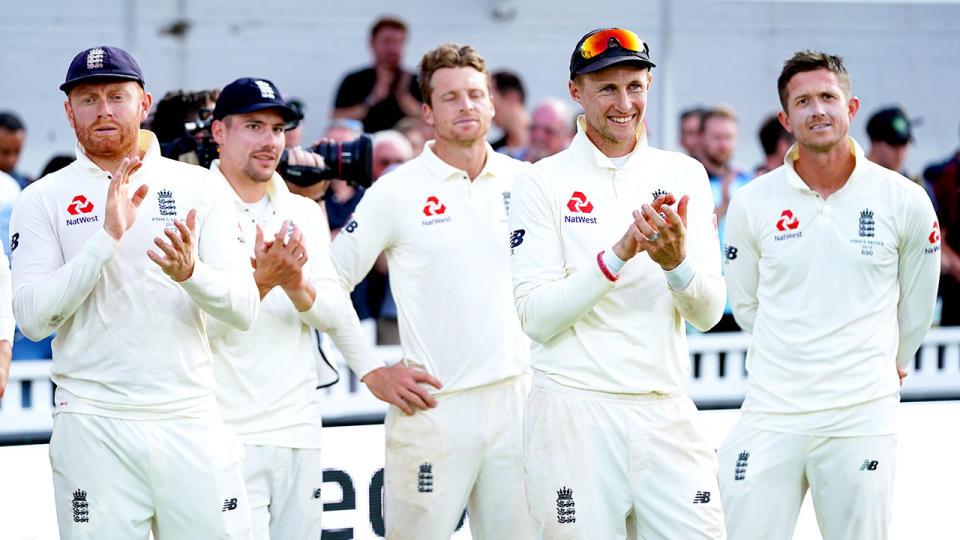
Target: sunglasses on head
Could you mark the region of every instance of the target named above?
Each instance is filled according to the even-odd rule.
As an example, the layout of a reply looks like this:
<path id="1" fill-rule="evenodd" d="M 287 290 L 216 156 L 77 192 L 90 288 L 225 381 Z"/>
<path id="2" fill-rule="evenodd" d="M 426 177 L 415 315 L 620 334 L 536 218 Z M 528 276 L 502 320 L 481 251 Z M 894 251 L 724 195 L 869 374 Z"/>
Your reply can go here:
<path id="1" fill-rule="evenodd" d="M 580 48 L 580 54 L 585 59 L 589 59 L 602 53 L 615 44 L 621 48 L 636 52 L 640 52 L 645 50 L 645 45 L 642 39 L 634 33 L 628 30 L 620 29 L 610 29 L 595 33 L 586 39 Z"/>

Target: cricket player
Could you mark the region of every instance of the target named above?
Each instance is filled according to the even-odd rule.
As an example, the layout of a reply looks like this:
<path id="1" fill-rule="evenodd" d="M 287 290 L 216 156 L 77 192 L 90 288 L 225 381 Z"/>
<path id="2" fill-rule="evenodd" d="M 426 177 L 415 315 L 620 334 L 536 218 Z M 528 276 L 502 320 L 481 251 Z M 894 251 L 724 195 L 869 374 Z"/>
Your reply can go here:
<path id="1" fill-rule="evenodd" d="M 14 313 L 24 335 L 35 341 L 54 333 L 52 379 L 57 385 L 50 450 L 58 525 L 62 539 L 147 539 L 151 531 L 157 540 L 191 538 L 250 538 L 250 521 L 241 468 L 242 445 L 219 418 L 206 324 L 214 318 L 243 330 L 252 325 L 260 302 L 251 272 L 240 270 L 247 256 L 236 235 L 237 215 L 223 186 L 213 181 L 204 169 L 163 158 L 154 134 L 138 129 L 152 105 L 140 68 L 130 55 L 117 47 L 103 46 L 81 51 L 71 63 L 61 89 L 66 93 L 65 112 L 77 136 L 76 162 L 24 189 L 14 208 L 10 227 Z"/>
<path id="2" fill-rule="evenodd" d="M 332 244 L 333 263 L 348 290 L 365 276 L 380 253 L 385 251 L 390 271 L 390 286 L 397 304 L 403 364 L 425 370 L 444 384 L 430 389 L 438 406 L 409 416 L 393 405 L 386 416 L 385 521 L 387 539 L 446 540 L 454 531 L 466 504 L 474 538 L 519 539 L 532 538 L 521 482 L 521 413 L 528 388 L 528 348 L 511 303 L 507 223 L 513 179 L 527 164 L 495 152 L 485 139 L 494 112 L 485 62 L 472 47 L 446 43 L 426 53 L 421 62 L 419 79 L 424 99 L 424 119 L 435 128 L 436 140 L 428 143 L 420 155 L 383 176 L 365 193 L 353 216 Z M 407 392 L 402 397 L 418 405 L 422 398 Z"/>
<path id="3" fill-rule="evenodd" d="M 291 193 L 275 170 L 285 146 L 285 125 L 301 116 L 289 107 L 274 84 L 267 79 L 241 78 L 227 85 L 219 95 L 213 114 L 212 135 L 220 147 L 220 158 L 210 165 L 217 181 L 232 190 L 231 200 L 241 217 L 237 228 L 256 269 L 244 262 L 258 284 L 262 305 L 253 327 L 245 332 L 220 322 L 210 327 L 218 399 L 223 417 L 245 445 L 244 473 L 256 539 L 320 539 L 321 531 L 323 469 L 320 459 L 322 416 L 315 361 L 317 348 L 315 328 L 330 334 L 352 369 L 380 397 L 382 384 L 389 385 L 396 377 L 409 382 L 405 387 L 384 389 L 395 393 L 403 390 L 420 394 L 425 402 L 433 402 L 425 388 L 416 383 L 424 381 L 440 384 L 428 374 L 402 366 L 386 368 L 361 333 L 359 320 L 335 273 L 329 257 L 330 234 L 324 213 L 314 201 Z M 291 148 L 287 161 L 294 165 L 323 166 L 322 156 Z"/>
<path id="4" fill-rule="evenodd" d="M 719 449 L 719 477 L 729 535 L 733 539 L 790 540 L 805 493 L 810 487 L 821 532 L 826 540 L 889 539 L 896 438 L 895 420 L 900 381 L 932 322 L 939 271 L 939 229 L 932 204 L 923 189 L 897 173 L 870 162 L 847 131 L 859 108 L 859 100 L 851 95 L 850 77 L 840 57 L 802 50 L 785 63 L 778 80 L 782 124 L 798 140 L 786 155 L 784 165 L 757 179 L 735 194 L 728 213 L 724 264 L 733 312 L 739 325 L 753 336 L 747 359 L 747 390 L 739 421 Z"/>
<path id="5" fill-rule="evenodd" d="M 571 56 L 569 93 L 585 110 L 570 148 L 538 162 L 515 184 L 510 221 L 514 296 L 523 329 L 532 339 L 533 387 L 524 412 L 524 481 L 537 539 L 620 539 L 625 538 L 724 539 L 723 517 L 717 490 L 715 453 L 704 437 L 695 406 L 682 390 L 690 365 L 684 322 L 706 331 L 721 318 L 725 296 L 712 196 L 704 167 L 690 157 L 649 147 L 643 122 L 653 65 L 646 42 L 629 30 L 612 28 L 592 31 L 579 40 Z"/>

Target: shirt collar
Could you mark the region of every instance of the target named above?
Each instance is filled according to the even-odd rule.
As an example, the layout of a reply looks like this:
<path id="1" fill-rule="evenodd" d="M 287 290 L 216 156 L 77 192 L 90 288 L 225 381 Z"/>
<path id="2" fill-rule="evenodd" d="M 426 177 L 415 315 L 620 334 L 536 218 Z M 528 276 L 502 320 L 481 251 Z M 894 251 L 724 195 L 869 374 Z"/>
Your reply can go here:
<path id="1" fill-rule="evenodd" d="M 424 148 L 421 155 L 426 166 L 432 175 L 443 180 L 448 180 L 452 178 L 460 178 L 469 177 L 465 171 L 447 163 L 440 158 L 433 152 L 434 140 L 430 140 L 425 143 Z M 485 143 L 486 158 L 484 166 L 482 170 L 475 180 L 490 176 L 497 177 L 505 174 L 502 164 L 501 158 L 489 143 Z"/>
<path id="2" fill-rule="evenodd" d="M 799 150 L 798 143 L 794 143 L 784 156 L 784 163 L 786 167 L 788 185 L 800 190 L 812 191 L 810 188 L 796 172 L 794 164 L 799 157 Z M 850 153 L 855 157 L 855 167 L 847 181 L 838 191 L 841 191 L 862 175 L 867 162 L 863 149 L 852 137 L 848 136 L 848 140 L 850 144 Z"/>
<path id="3" fill-rule="evenodd" d="M 580 115 L 577 119 L 577 133 L 569 147 L 585 156 L 595 165 L 600 168 L 613 169 L 619 169 L 614 164 L 589 138 L 586 134 L 586 120 L 585 115 Z M 636 137 L 637 143 L 627 161 L 621 169 L 626 170 L 637 167 L 642 161 L 641 156 L 648 146 L 648 140 L 645 125 L 641 123 L 641 128 Z"/>
<path id="4" fill-rule="evenodd" d="M 267 186 L 266 193 L 271 203 L 275 203 L 286 197 L 292 196 L 285 182 L 275 170 Z M 218 178 L 228 187 L 236 204 L 240 205 L 244 205 L 248 204 L 241 199 L 220 169 L 220 160 L 216 159 L 211 162 L 210 169 L 214 174 Z"/>
<path id="5" fill-rule="evenodd" d="M 155 135 L 150 131 L 140 129 L 138 135 L 139 150 L 144 153 L 142 160 L 143 164 L 146 165 L 161 157 L 160 147 Z M 75 146 L 75 150 L 78 162 L 83 169 L 93 174 L 105 173 L 111 176 L 115 171 L 104 171 L 87 156 L 85 150 L 78 140 Z"/>

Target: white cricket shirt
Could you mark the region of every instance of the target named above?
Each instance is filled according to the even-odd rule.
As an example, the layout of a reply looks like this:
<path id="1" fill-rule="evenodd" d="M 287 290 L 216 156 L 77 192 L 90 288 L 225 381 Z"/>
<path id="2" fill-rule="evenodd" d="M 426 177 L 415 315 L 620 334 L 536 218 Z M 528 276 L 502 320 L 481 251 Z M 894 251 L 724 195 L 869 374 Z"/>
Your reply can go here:
<path id="1" fill-rule="evenodd" d="M 540 161 L 518 179 L 514 191 L 510 223 L 515 304 L 525 331 L 535 342 L 532 348 L 532 366 L 563 385 L 615 393 L 671 392 L 682 389 L 690 367 L 684 320 L 703 330 L 712 327 L 722 316 L 725 298 L 712 195 L 705 170 L 698 162 L 684 155 L 649 147 L 642 132 L 629 159 L 620 169 L 587 138 L 581 116 L 578 132 L 568 149 Z M 643 251 L 623 265 L 618 282 L 612 282 L 602 274 L 597 262 L 598 252 L 611 250 L 633 221 L 632 211 L 668 192 L 689 197 L 685 263 L 693 270 L 693 278 L 681 291 L 670 289 L 664 271 Z"/>
<path id="2" fill-rule="evenodd" d="M 796 146 L 786 155 L 785 165 L 749 183 L 734 195 L 727 216 L 725 268 L 733 312 L 740 326 L 754 336 L 747 356 L 747 393 L 742 409 L 747 420 L 753 419 L 759 428 L 815 435 L 873 435 L 893 432 L 899 384 L 895 366 L 907 367 L 931 324 L 939 275 L 939 230 L 932 204 L 923 189 L 902 176 L 865 159 L 862 148 L 850 138 L 857 165 L 844 186 L 824 200 L 798 176 L 793 166 L 798 154 Z"/>
<path id="3" fill-rule="evenodd" d="M 286 219 L 290 221 L 289 231 L 295 224 L 304 234 L 308 259 L 302 270 L 317 294 L 310 310 L 299 312 L 281 287 L 274 287 L 262 300 L 257 318 L 250 330 L 242 331 L 224 324 L 211 325 L 210 340 L 215 359 L 214 370 L 218 386 L 217 395 L 222 417 L 244 443 L 299 448 L 320 448 L 321 407 L 316 366 L 318 347 L 314 328 L 329 333 L 359 379 L 383 364 L 361 333 L 360 324 L 349 298 L 339 282 L 329 256 L 330 233 L 326 218 L 318 204 L 310 199 L 290 193 L 283 179 L 275 172 L 267 187 L 267 205 L 261 218 L 239 198 L 219 169 L 219 160 L 215 160 L 210 167 L 217 180 L 230 190 L 230 198 L 241 217 L 235 229 L 249 253 L 243 270 L 253 272 L 248 258 L 253 256 L 257 224 L 261 225 L 266 240 L 271 240 Z"/>
<path id="4" fill-rule="evenodd" d="M 242 329 L 251 327 L 259 305 L 259 295 L 251 273 L 240 269 L 249 261 L 236 233 L 237 215 L 225 188 L 202 168 L 163 158 L 153 133 L 139 131 L 144 164 L 130 176 L 130 195 L 143 183 L 150 187 L 132 226 L 117 243 L 102 227 L 110 174 L 89 160 L 78 143 L 76 162 L 33 183 L 21 193 L 11 218 L 12 272 L 14 313 L 24 335 L 36 341 L 57 331 L 53 344 L 52 379 L 58 386 L 54 413 L 77 412 L 122 418 L 151 419 L 216 414 L 216 406 L 212 359 L 204 324 L 210 315 Z M 185 222 L 188 211 L 197 209 L 198 252 L 193 275 L 182 283 L 175 282 L 147 257 L 148 248 L 160 253 L 153 240 L 177 219 Z"/>
<path id="5" fill-rule="evenodd" d="M 404 359 L 437 377 L 444 385 L 438 394 L 484 386 L 521 374 L 529 368 L 529 348 L 512 305 L 507 223 L 513 179 L 529 165 L 498 153 L 487 145 L 486 163 L 480 174 L 471 182 L 465 172 L 446 163 L 432 152 L 433 143 L 429 141 L 420 155 L 380 178 L 365 192 L 352 217 L 335 238 L 331 247 L 333 262 L 345 286 L 350 290 L 366 275 L 381 251 L 387 255 L 391 290 L 398 308 L 398 323 Z"/>

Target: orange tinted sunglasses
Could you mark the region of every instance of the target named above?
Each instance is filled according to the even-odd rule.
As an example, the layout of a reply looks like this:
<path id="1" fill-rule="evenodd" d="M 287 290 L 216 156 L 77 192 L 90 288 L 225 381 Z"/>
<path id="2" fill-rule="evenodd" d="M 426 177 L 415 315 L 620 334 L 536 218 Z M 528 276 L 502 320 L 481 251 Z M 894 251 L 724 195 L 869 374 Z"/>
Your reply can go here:
<path id="1" fill-rule="evenodd" d="M 642 39 L 634 33 L 628 30 L 620 29 L 610 29 L 595 33 L 586 39 L 580 48 L 580 52 L 583 58 L 586 59 L 596 56 L 606 51 L 611 46 L 611 40 L 616 40 L 620 47 L 624 49 L 636 52 L 640 52 L 644 50 L 644 43 Z"/>

